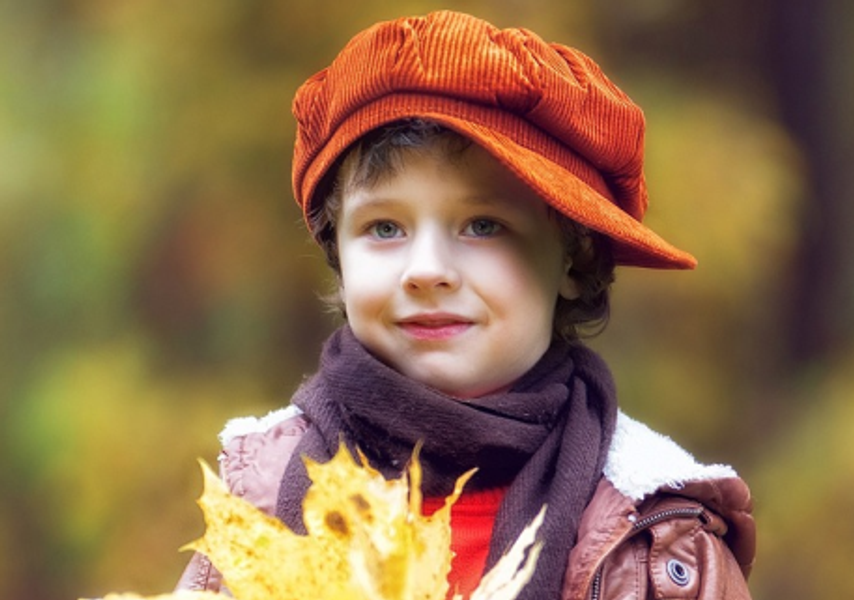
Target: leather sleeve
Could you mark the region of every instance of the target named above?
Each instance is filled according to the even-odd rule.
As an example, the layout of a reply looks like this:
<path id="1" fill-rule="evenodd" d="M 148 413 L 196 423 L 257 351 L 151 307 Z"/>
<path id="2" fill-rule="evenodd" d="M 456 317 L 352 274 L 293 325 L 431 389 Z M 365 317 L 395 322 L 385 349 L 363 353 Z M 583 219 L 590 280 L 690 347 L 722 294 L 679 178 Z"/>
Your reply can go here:
<path id="1" fill-rule="evenodd" d="M 602 567 L 600 598 L 611 600 L 634 598 L 640 599 L 747 600 L 751 598 L 743 572 L 723 538 L 727 528 L 720 518 L 706 511 L 697 516 L 667 518 L 640 530 L 616 549 L 606 560 Z"/>
<path id="2" fill-rule="evenodd" d="M 221 593 L 228 592 L 222 586 L 222 576 L 212 564 L 208 558 L 200 553 L 195 553 L 190 560 L 181 577 L 175 589 L 177 591 L 185 590 L 196 591 L 209 591 Z"/>

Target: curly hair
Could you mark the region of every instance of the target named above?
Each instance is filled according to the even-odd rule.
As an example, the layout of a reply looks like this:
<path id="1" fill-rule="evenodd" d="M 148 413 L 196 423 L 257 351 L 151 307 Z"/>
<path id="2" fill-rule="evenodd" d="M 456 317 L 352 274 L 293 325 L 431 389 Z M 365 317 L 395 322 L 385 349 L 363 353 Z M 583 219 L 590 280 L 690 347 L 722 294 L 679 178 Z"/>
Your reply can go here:
<path id="1" fill-rule="evenodd" d="M 347 190 L 373 186 L 394 175 L 401 169 L 406 152 L 437 152 L 446 159 L 461 155 L 473 144 L 471 140 L 439 124 L 421 119 L 405 119 L 376 129 L 356 142 L 329 171 L 315 194 L 316 199 L 309 216 L 309 229 L 324 252 L 327 262 L 338 278 L 339 289 L 326 299 L 330 306 L 346 318 L 340 295 L 340 266 L 337 243 L 336 225 L 343 198 Z M 579 294 L 575 299 L 557 298 L 552 335 L 570 342 L 597 335 L 605 328 L 610 314 L 610 287 L 615 277 L 615 265 L 608 238 L 550 208 L 550 215 L 558 224 L 566 256 L 572 261 L 569 274 L 576 282 Z"/>

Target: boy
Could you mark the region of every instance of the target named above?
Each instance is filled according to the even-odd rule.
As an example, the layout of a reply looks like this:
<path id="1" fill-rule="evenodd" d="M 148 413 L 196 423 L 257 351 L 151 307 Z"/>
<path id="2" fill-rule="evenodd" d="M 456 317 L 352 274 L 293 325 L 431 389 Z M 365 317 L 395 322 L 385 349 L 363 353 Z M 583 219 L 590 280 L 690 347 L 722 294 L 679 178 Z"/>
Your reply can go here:
<path id="1" fill-rule="evenodd" d="M 222 471 L 230 489 L 302 532 L 301 501 L 309 483 L 299 455 L 322 461 L 334 454 L 340 439 L 365 453 L 371 464 L 389 478 L 400 475 L 416 444 L 420 442 L 427 510 L 450 491 L 457 477 L 474 466 L 479 469 L 452 512 L 452 588 L 466 595 L 544 504 L 549 506 L 540 532 L 545 546 L 523 598 L 750 598 L 745 583 L 755 548 L 748 488 L 728 466 L 702 466 L 672 442 L 619 413 L 610 373 L 600 358 L 578 341 L 581 328 L 607 318 L 608 292 L 615 264 L 662 268 L 692 268 L 696 261 L 640 224 L 647 200 L 642 170 L 643 117 L 639 109 L 581 52 L 544 42 L 526 30 L 501 30 L 467 15 L 441 11 L 424 17 L 381 23 L 356 36 L 329 67 L 304 83 L 293 104 L 298 126 L 293 172 L 296 198 L 339 280 L 339 301 L 348 322 L 325 345 L 318 372 L 301 386 L 289 407 L 265 418 L 232 421 L 223 433 Z M 204 557 L 195 556 L 180 587 L 219 589 L 218 577 Z"/>

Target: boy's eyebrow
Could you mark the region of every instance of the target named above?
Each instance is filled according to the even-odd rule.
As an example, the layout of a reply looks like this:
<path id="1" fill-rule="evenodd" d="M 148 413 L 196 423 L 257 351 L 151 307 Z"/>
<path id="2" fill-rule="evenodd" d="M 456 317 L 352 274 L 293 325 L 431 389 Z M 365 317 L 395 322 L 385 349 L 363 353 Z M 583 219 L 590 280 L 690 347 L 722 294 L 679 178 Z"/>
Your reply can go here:
<path id="1" fill-rule="evenodd" d="M 360 212 L 364 210 L 380 208 L 400 203 L 391 196 L 386 196 L 362 193 L 351 195 L 347 199 L 342 205 L 343 212 L 349 213 L 356 212 Z"/>
<path id="2" fill-rule="evenodd" d="M 358 216 L 361 212 L 395 208 L 402 204 L 401 200 L 392 195 L 388 195 L 366 191 L 366 192 L 350 195 L 342 206 L 342 214 L 354 215 Z M 503 193 L 498 189 L 487 193 L 479 193 L 463 194 L 457 197 L 455 201 L 472 209 L 499 209 L 510 210 L 521 209 L 525 205 L 511 195 Z"/>
<path id="3" fill-rule="evenodd" d="M 512 195 L 504 193 L 500 191 L 494 191 L 488 194 L 477 194 L 463 197 L 459 200 L 472 207 L 496 208 L 516 210 L 517 209 L 522 210 L 525 204 L 519 199 Z"/>

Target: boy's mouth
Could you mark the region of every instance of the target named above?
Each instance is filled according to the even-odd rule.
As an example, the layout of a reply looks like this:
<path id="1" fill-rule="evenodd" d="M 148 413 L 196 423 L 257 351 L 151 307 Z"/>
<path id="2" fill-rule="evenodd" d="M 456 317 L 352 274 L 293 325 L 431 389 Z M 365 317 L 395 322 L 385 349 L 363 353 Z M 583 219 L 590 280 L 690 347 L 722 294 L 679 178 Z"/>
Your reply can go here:
<path id="1" fill-rule="evenodd" d="M 463 333 L 473 325 L 473 321 L 457 315 L 437 314 L 418 315 L 400 320 L 397 325 L 410 336 L 420 340 L 438 340 L 447 339 Z"/>

